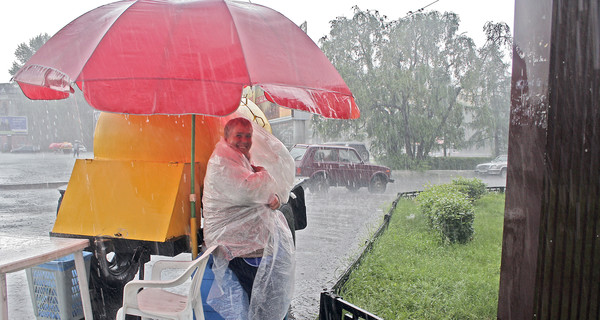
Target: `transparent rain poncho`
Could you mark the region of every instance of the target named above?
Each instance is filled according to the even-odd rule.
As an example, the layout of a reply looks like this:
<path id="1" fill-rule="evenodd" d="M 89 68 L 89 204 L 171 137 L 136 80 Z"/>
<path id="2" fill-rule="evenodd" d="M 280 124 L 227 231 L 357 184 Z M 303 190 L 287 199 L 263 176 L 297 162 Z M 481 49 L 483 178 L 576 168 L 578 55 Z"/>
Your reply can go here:
<path id="1" fill-rule="evenodd" d="M 284 216 L 280 211 L 270 209 L 267 204 L 271 195 L 276 194 L 283 204 L 287 200 L 294 181 L 295 164 L 289 153 L 283 144 L 268 132 L 253 123 L 253 144 L 250 151 L 251 161 L 247 160 L 243 154 L 231 147 L 223 140 L 217 144 L 208 164 L 203 193 L 204 239 L 208 247 L 218 245 L 219 247 L 214 256 L 213 270 L 215 278 L 207 299 L 208 303 L 225 319 L 282 320 L 286 314 L 292 299 L 295 269 L 294 246 L 291 233 Z M 250 306 L 245 293 L 228 266 L 230 260 L 235 257 L 259 256 L 262 250 L 262 259 L 254 281 Z M 255 172 L 250 164 L 264 167 L 267 171 Z"/>

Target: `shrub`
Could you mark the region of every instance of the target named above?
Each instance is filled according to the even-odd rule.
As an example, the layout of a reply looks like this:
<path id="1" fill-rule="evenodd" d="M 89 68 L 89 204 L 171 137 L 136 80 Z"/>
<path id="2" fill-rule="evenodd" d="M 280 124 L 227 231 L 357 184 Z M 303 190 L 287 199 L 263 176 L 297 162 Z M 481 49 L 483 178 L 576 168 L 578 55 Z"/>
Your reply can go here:
<path id="1" fill-rule="evenodd" d="M 437 185 L 429 186 L 423 191 L 418 195 L 416 199 L 418 204 L 421 211 L 428 219 L 430 227 L 433 227 L 434 219 L 434 213 L 436 204 L 441 198 L 446 197 L 447 194 L 459 191 L 457 186 L 452 185 L 448 184 Z"/>
<path id="2" fill-rule="evenodd" d="M 474 232 L 473 225 L 474 217 L 473 206 L 467 197 L 465 193 L 461 192 L 461 186 L 452 184 L 444 184 L 430 187 L 418 195 L 417 201 L 422 212 L 428 219 L 430 227 L 441 235 L 443 239 L 452 243 L 465 243 L 471 240 Z"/>
<path id="3" fill-rule="evenodd" d="M 391 168 L 395 170 L 410 170 L 425 171 L 431 169 L 427 161 L 414 159 L 405 154 L 399 154 L 395 155 L 381 155 L 377 157 L 378 162 Z"/>
<path id="4" fill-rule="evenodd" d="M 405 154 L 387 154 L 383 155 L 373 153 L 378 162 L 387 166 L 395 170 L 416 170 L 420 171 L 429 170 L 474 170 L 478 164 L 491 161 L 494 158 L 484 157 L 428 157 L 424 159 L 414 159 Z"/>
<path id="5" fill-rule="evenodd" d="M 441 199 L 436 203 L 434 215 L 434 223 L 435 229 L 443 235 L 444 239 L 452 243 L 466 243 L 472 239 L 474 231 L 473 226 L 474 216 L 473 207 L 470 201 L 461 193 L 455 193 L 450 196 Z"/>
<path id="6" fill-rule="evenodd" d="M 479 179 L 478 178 L 468 179 L 461 177 L 452 180 L 453 185 L 459 186 L 459 190 L 466 194 L 471 201 L 474 201 L 480 198 L 486 191 L 486 184 Z"/>

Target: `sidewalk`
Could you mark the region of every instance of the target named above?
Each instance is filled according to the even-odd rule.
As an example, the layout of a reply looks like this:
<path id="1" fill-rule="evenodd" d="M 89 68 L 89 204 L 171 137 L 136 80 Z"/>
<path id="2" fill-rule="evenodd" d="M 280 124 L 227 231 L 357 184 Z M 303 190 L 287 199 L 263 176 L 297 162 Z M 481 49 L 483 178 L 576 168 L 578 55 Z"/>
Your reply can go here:
<path id="1" fill-rule="evenodd" d="M 68 181 L 72 171 L 76 159 L 71 154 L 49 153 L 39 152 L 41 153 L 0 153 L 0 166 L 3 170 L 0 170 L 0 186 L 12 185 L 16 186 L 21 185 L 37 185 L 50 184 L 52 188 L 54 184 Z M 93 157 L 93 153 L 81 154 L 79 158 L 89 158 Z"/>

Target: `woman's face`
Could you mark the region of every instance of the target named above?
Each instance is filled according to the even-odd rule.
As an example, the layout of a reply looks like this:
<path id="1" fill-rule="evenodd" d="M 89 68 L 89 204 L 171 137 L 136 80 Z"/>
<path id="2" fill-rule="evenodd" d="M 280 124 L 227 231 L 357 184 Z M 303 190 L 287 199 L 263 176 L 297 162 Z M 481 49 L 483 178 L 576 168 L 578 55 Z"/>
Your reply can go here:
<path id="1" fill-rule="evenodd" d="M 250 156 L 249 152 L 252 145 L 252 135 L 253 131 L 251 126 L 247 127 L 242 125 L 236 125 L 229 133 L 228 137 L 225 137 L 225 141 L 232 147 L 238 150 L 243 154 L 250 160 Z"/>

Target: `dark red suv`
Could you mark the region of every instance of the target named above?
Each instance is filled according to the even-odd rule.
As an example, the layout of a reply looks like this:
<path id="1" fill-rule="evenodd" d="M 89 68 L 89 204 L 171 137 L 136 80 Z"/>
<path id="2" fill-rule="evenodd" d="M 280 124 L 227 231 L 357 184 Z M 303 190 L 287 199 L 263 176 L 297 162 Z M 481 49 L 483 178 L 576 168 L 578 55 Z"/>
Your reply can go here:
<path id="1" fill-rule="evenodd" d="M 362 187 L 368 187 L 368 190 L 373 193 L 383 193 L 386 189 L 387 183 L 392 182 L 390 168 L 366 163 L 360 157 L 358 153 L 354 148 L 341 146 L 325 145 L 317 145 L 295 144 L 290 151 L 290 152 L 296 163 L 296 176 L 303 177 L 308 177 L 307 186 L 311 192 L 326 192 L 330 186 L 340 186 L 345 187 L 351 191 L 355 191 Z"/>

